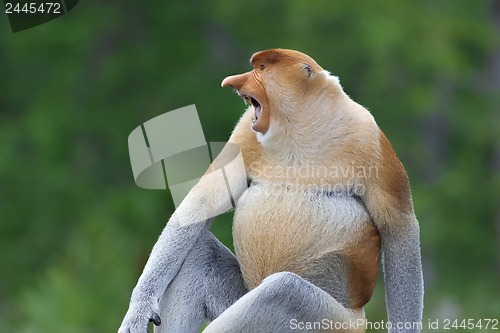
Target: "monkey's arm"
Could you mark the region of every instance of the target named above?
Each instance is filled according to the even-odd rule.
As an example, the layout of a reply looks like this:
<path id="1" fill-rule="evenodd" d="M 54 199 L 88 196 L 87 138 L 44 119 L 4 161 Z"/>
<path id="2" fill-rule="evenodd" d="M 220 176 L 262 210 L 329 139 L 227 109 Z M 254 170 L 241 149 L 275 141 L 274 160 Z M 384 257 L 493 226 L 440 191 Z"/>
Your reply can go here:
<path id="1" fill-rule="evenodd" d="M 118 333 L 146 332 L 149 319 L 157 325 L 161 323 L 159 315 L 158 300 L 169 284 L 177 274 L 186 257 L 198 238 L 202 230 L 208 227 L 212 218 L 232 208 L 234 203 L 244 191 L 247 183 L 244 162 L 237 146 L 228 144 L 213 163 L 207 172 L 193 188 L 175 211 L 163 231 L 153 249 L 131 297 L 129 307 Z"/>
<path id="2" fill-rule="evenodd" d="M 406 325 L 421 325 L 423 306 L 423 281 L 421 265 L 421 260 L 418 223 L 414 215 L 402 215 L 398 218 L 408 225 L 405 227 L 399 227 L 399 230 L 386 230 L 381 232 L 381 236 L 383 249 L 383 265 L 385 285 L 386 302 L 388 314 L 388 320 L 394 324 L 399 323 L 407 323 Z M 402 329 L 393 328 L 390 332 L 420 332 L 419 327 L 415 326 L 410 329 L 406 329 L 403 325 Z"/>
<path id="3" fill-rule="evenodd" d="M 404 169 L 384 134 L 380 130 L 381 155 L 376 177 L 368 180 L 367 190 L 364 202 L 378 229 L 382 240 L 383 266 L 385 285 L 386 302 L 388 314 L 388 320 L 394 325 L 401 323 L 420 324 L 422 319 L 423 303 L 423 280 L 421 262 L 419 231 L 419 226 L 414 213 L 409 184 L 407 175 Z M 420 332 L 419 328 L 410 329 L 393 327 L 389 332 Z"/>
<path id="4" fill-rule="evenodd" d="M 204 221 L 186 226 L 181 226 L 177 220 L 174 213 L 161 234 L 158 240 L 154 246 L 143 271 L 132 293 L 128 310 L 119 329 L 118 333 L 128 333 L 143 332 L 147 331 L 147 327 L 148 321 L 152 321 L 157 325 L 161 324 L 159 313 L 158 300 L 167 286 L 177 274 L 184 260 L 196 241 L 202 229 L 207 227 L 208 221 Z"/>

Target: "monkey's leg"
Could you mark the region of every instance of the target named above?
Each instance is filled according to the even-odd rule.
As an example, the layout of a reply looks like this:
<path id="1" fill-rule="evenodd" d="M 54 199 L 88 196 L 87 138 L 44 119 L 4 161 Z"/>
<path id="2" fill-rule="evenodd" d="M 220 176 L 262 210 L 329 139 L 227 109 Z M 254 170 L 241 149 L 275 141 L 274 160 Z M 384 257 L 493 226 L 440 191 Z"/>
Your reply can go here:
<path id="1" fill-rule="evenodd" d="M 244 285 L 239 265 L 233 253 L 229 250 L 211 233 L 204 230 L 182 265 L 179 272 L 167 288 L 159 303 L 162 324 L 155 328 L 155 333 L 197 333 L 204 320 L 212 320 L 218 316 L 248 291 Z"/>
<path id="2" fill-rule="evenodd" d="M 326 292 L 293 273 L 285 272 L 280 272 L 267 277 L 259 286 L 246 294 L 217 318 L 205 329 L 204 333 L 255 333 L 314 332 L 365 332 L 363 309 L 347 309 Z M 315 326 L 308 326 L 307 322 Z"/>

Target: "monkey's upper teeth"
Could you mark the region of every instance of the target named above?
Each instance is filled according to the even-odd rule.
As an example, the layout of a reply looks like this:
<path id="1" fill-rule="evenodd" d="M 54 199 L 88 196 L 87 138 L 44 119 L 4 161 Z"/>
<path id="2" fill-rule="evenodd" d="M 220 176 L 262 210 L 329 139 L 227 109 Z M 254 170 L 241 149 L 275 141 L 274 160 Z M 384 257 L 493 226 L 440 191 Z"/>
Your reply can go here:
<path id="1" fill-rule="evenodd" d="M 243 98 L 245 105 L 251 105 L 254 107 L 255 111 L 254 118 L 253 116 L 252 122 L 254 122 L 260 118 L 261 114 L 261 106 L 259 102 L 254 98 L 250 96 L 240 94 L 241 97 Z"/>

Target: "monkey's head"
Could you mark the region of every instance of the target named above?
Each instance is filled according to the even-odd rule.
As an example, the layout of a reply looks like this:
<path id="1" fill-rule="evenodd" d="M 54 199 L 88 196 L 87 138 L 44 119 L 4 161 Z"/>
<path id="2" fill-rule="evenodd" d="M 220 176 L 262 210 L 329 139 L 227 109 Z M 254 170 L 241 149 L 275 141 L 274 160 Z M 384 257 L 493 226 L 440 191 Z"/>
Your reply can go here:
<path id="1" fill-rule="evenodd" d="M 308 108 L 311 99 L 320 91 L 326 76 L 324 70 L 310 57 L 298 51 L 281 49 L 271 49 L 255 53 L 250 60 L 253 69 L 246 73 L 226 77 L 222 82 L 222 87 L 228 86 L 236 90 L 239 95 L 244 99 L 246 104 L 251 104 L 255 110 L 251 127 L 255 131 L 264 134 L 273 126 L 272 122 L 290 122 L 294 119 L 305 115 L 296 114 L 304 112 Z"/>

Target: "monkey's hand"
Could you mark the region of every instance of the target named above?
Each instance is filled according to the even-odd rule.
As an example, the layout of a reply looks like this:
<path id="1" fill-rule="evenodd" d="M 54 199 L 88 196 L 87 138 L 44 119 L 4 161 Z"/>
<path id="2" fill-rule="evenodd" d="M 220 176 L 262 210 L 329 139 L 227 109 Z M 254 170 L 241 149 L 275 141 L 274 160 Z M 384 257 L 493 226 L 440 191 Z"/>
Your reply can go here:
<path id="1" fill-rule="evenodd" d="M 129 306 L 128 310 L 118 331 L 118 333 L 148 333 L 148 322 L 151 321 L 157 326 L 161 325 L 161 321 L 159 313 L 158 301 L 151 299 L 149 300 L 144 300 L 138 301 L 132 300 Z"/>

